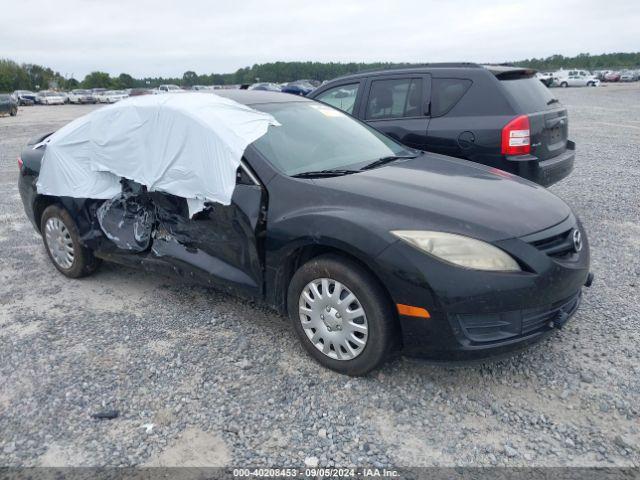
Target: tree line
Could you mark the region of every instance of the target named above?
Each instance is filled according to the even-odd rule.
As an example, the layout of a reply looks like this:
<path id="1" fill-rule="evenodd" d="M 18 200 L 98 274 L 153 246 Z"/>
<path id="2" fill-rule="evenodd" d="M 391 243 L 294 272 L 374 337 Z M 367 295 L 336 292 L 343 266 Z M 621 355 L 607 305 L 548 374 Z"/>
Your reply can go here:
<path id="1" fill-rule="evenodd" d="M 236 72 L 223 74 L 198 74 L 193 71 L 186 71 L 182 77 L 170 78 L 157 77 L 135 78 L 125 72 L 113 77 L 106 72 L 96 71 L 90 73 L 81 80 L 65 77 L 50 68 L 34 64 L 22 64 L 6 59 L 0 59 L 0 91 L 29 90 L 38 90 L 52 88 L 68 90 L 76 88 L 106 88 L 115 89 L 138 88 L 154 88 L 161 84 L 175 84 L 188 87 L 195 85 L 214 85 L 247 84 L 258 82 L 284 82 L 298 79 L 327 80 L 340 76 L 366 70 L 417 66 L 422 64 L 379 62 L 370 63 L 304 62 L 278 62 L 259 64 L 238 69 Z M 607 68 L 611 69 L 634 68 L 640 67 L 640 52 L 633 53 L 615 53 L 592 55 L 584 53 L 571 58 L 556 54 L 546 58 L 534 58 L 510 62 L 509 64 L 534 68 L 541 71 L 576 68 L 591 70 Z"/>

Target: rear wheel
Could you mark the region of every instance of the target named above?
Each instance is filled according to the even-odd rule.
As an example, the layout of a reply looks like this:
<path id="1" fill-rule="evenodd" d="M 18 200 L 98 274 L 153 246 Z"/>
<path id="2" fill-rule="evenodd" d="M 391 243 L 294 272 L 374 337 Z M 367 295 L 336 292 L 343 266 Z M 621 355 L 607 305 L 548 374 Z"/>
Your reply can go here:
<path id="1" fill-rule="evenodd" d="M 66 210 L 56 205 L 51 205 L 45 209 L 41 218 L 41 231 L 45 248 L 49 257 L 56 268 L 67 277 L 74 278 L 79 278 L 93 273 L 99 265 L 100 261 L 93 255 L 92 251 L 83 246 L 80 240 L 76 224 Z"/>
<path id="2" fill-rule="evenodd" d="M 591 81 L 590 80 L 587 84 L 587 86 L 593 87 L 594 85 L 595 87 L 595 83 Z"/>
<path id="3" fill-rule="evenodd" d="M 361 266 L 351 260 L 335 255 L 323 255 L 309 261 L 295 273 L 290 283 L 288 293 L 288 312 L 297 336 L 309 354 L 322 365 L 338 372 L 355 376 L 364 375 L 381 364 L 390 352 L 397 334 L 395 317 L 386 293 L 375 278 Z"/>
<path id="4" fill-rule="evenodd" d="M 560 86 L 563 88 L 567 88 L 568 87 L 568 83 L 566 82 L 561 82 Z"/>

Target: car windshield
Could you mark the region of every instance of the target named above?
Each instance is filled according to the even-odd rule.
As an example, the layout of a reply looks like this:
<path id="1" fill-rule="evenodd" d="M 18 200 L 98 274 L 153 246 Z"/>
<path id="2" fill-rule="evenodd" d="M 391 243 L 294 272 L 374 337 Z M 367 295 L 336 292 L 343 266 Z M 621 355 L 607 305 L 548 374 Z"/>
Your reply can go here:
<path id="1" fill-rule="evenodd" d="M 334 108 L 314 102 L 286 102 L 255 105 L 255 108 L 273 115 L 282 126 L 270 126 L 267 133 L 252 144 L 259 152 L 279 170 L 287 175 L 295 175 L 306 172 L 341 169 L 355 169 L 382 158 L 409 155 L 413 152 L 373 129 Z"/>

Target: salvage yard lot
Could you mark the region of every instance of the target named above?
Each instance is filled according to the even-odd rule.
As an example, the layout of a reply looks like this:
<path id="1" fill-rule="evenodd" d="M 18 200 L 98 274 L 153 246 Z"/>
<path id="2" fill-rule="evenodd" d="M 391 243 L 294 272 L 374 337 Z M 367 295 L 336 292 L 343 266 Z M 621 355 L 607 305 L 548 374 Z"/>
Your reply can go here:
<path id="1" fill-rule="evenodd" d="M 577 143 L 576 169 L 570 177 L 551 188 L 579 214 L 590 237 L 595 283 L 586 291 L 580 311 L 564 328 L 532 348 L 507 358 L 479 364 L 448 364 L 397 358 L 366 378 L 347 378 L 325 369 L 308 358 L 285 321 L 269 310 L 219 292 L 106 263 L 96 274 L 83 280 L 69 280 L 58 273 L 47 258 L 40 238 L 25 217 L 17 189 L 17 156 L 28 138 L 57 128 L 98 106 L 24 107 L 16 117 L 0 117 L 0 465 L 211 465 L 300 466 L 311 457 L 318 457 L 320 466 L 345 465 L 389 466 L 456 465 L 640 465 L 640 88 L 634 84 L 593 88 L 552 90 L 569 109 L 570 138 Z M 98 421 L 90 415 L 107 410 L 118 410 L 118 418 Z"/>

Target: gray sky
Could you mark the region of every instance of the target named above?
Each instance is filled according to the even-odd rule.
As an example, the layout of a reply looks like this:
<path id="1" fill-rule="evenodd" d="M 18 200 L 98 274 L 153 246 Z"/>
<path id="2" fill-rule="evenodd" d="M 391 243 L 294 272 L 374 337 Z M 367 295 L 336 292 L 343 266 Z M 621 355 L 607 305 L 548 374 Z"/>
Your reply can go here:
<path id="1" fill-rule="evenodd" d="M 379 0 L 359 1 L 341 0 L 212 1 L 200 0 L 0 0 L 3 21 L 0 30 L 0 58 L 7 57 L 19 62 L 39 63 L 79 79 L 92 70 L 102 70 L 114 75 L 125 72 L 136 76 L 180 76 L 189 68 L 199 73 L 224 73 L 257 63 L 281 60 L 345 61 L 502 61 L 547 56 L 556 53 L 571 56 L 582 52 L 597 53 L 640 50 L 640 0 L 557 0 L 517 1 L 485 0 L 481 1 Z"/>

